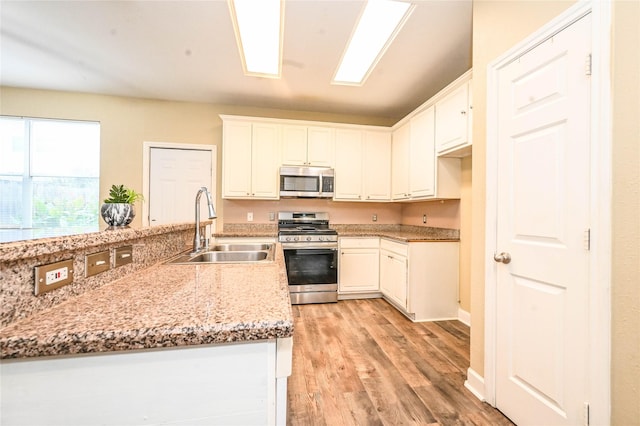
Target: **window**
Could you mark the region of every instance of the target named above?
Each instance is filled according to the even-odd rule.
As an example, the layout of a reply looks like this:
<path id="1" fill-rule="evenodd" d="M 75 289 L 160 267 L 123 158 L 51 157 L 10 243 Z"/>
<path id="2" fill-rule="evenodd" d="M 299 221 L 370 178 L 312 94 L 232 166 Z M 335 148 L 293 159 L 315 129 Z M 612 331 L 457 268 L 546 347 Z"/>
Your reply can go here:
<path id="1" fill-rule="evenodd" d="M 97 231 L 99 226 L 99 171 L 100 149 L 100 124 L 96 122 L 40 119 L 2 116 L 0 120 L 0 242 Z"/>

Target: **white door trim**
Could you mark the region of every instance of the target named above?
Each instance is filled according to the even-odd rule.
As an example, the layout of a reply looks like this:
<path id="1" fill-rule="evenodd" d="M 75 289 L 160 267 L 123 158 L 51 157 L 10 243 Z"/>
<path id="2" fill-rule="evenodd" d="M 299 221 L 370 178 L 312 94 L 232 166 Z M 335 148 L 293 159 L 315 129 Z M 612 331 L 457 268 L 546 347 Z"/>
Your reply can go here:
<path id="1" fill-rule="evenodd" d="M 186 144 L 182 143 L 145 141 L 143 144 L 143 196 L 149 200 L 150 161 L 150 156 L 151 148 L 156 148 L 193 150 L 210 151 L 211 155 L 211 162 L 213 170 L 211 183 L 209 188 L 213 201 L 217 200 L 216 176 L 217 154 L 217 145 Z M 149 217 L 149 207 L 148 203 L 142 203 L 142 226 L 150 226 Z"/>
<path id="2" fill-rule="evenodd" d="M 610 48 L 611 2 L 581 1 L 547 24 L 488 65 L 487 70 L 486 200 L 485 241 L 485 331 L 484 400 L 495 406 L 496 361 L 496 317 L 497 313 L 496 292 L 497 275 L 493 254 L 496 249 L 497 185 L 497 97 L 490 94 L 497 93 L 498 73 L 500 69 L 590 12 L 592 13 L 592 32 L 593 48 L 592 53 L 591 170 L 590 207 L 592 260 L 590 268 L 589 296 L 590 300 L 589 313 L 589 398 L 590 420 L 592 424 L 609 424 L 611 407 L 610 360 L 611 332 L 611 211 L 611 138 Z"/>

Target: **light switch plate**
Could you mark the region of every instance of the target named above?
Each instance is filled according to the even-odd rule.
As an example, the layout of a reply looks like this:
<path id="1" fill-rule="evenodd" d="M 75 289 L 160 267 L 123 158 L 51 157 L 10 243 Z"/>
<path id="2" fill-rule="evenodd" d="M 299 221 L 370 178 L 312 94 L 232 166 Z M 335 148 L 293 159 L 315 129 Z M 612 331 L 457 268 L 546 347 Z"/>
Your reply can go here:
<path id="1" fill-rule="evenodd" d="M 114 267 L 117 267 L 132 263 L 133 257 L 132 246 L 131 245 L 120 247 L 114 250 Z"/>
<path id="2" fill-rule="evenodd" d="M 85 277 L 89 277 L 105 271 L 109 270 L 111 266 L 110 263 L 110 251 L 106 250 L 108 251 L 104 251 L 85 256 Z"/>

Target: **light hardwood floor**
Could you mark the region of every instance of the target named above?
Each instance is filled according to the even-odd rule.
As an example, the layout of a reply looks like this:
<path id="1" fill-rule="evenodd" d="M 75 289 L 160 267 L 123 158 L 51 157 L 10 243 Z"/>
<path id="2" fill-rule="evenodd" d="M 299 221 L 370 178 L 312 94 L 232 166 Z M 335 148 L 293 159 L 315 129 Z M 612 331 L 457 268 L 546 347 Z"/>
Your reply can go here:
<path id="1" fill-rule="evenodd" d="M 498 411 L 474 397 L 463 385 L 469 365 L 469 328 L 458 321 L 447 321 L 412 323 L 381 298 L 358 300 L 340 301 L 336 304 L 302 305 L 293 306 L 295 321 L 293 353 L 293 370 L 288 382 L 288 425 L 511 425 L 512 423 Z"/>

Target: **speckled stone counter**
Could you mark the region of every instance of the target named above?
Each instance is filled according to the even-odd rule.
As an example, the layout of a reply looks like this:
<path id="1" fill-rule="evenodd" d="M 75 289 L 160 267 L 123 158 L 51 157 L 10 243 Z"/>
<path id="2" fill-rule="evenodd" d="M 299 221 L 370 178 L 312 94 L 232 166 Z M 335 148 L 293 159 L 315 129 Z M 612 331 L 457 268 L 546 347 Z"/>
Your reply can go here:
<path id="1" fill-rule="evenodd" d="M 388 238 L 403 242 L 448 241 L 459 241 L 459 230 L 454 229 L 401 225 L 376 225 L 344 224 L 330 224 L 330 227 L 336 230 L 339 236 L 348 237 L 381 237 Z M 277 225 L 265 224 L 224 224 L 223 231 L 215 234 L 213 236 L 217 238 L 238 237 L 262 237 L 277 238 Z"/>
<path id="2" fill-rule="evenodd" d="M 459 241 L 459 230 L 455 229 L 450 229 L 401 225 L 346 225 L 336 224 L 331 226 L 337 230 L 339 236 L 344 237 L 382 237 L 404 242 L 446 241 Z"/>
<path id="3" fill-rule="evenodd" d="M 293 336 L 293 321 L 282 249 L 278 245 L 273 262 L 251 264 L 175 265 L 158 264 L 106 284 L 11 324 L 0 330 L 1 358 L 15 358 L 71 354 L 259 340 Z"/>
<path id="4" fill-rule="evenodd" d="M 273 238 L 277 238 L 278 234 L 277 224 L 255 224 L 233 223 L 227 224 L 226 222 L 223 227 L 223 231 L 214 234 L 214 238 L 253 238 L 258 237 Z"/>
<path id="5" fill-rule="evenodd" d="M 0 300 L 2 308 L 0 312 L 0 327 L 6 326 L 13 322 L 27 317 L 41 310 L 49 308 L 57 304 L 137 271 L 148 267 L 179 252 L 193 240 L 194 225 L 189 223 L 137 228 L 120 228 L 85 234 L 13 242 L 0 244 Z M 34 296 L 34 267 L 69 259 L 73 260 L 73 283 L 50 292 Z M 132 263 L 89 277 L 85 277 L 85 255 L 107 250 L 111 251 L 121 246 L 132 246 Z"/>

